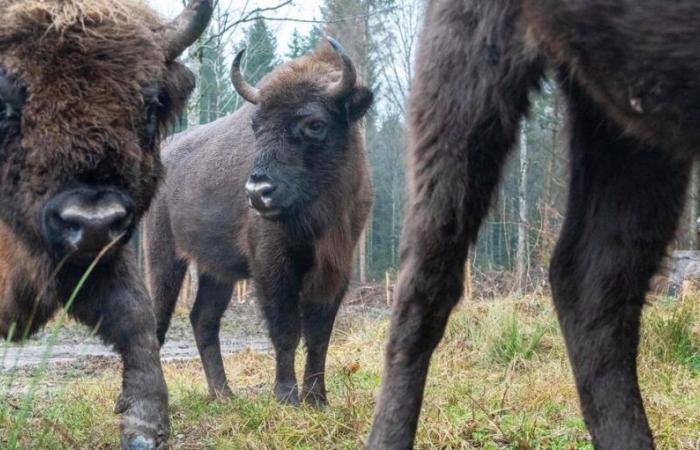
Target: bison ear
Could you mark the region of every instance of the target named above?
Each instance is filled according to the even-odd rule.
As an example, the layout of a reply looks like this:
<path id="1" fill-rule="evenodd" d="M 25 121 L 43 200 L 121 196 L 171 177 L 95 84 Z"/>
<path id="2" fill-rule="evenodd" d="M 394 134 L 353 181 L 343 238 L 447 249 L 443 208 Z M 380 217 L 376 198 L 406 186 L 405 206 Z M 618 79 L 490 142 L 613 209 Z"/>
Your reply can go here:
<path id="1" fill-rule="evenodd" d="M 354 89 L 352 94 L 346 99 L 346 104 L 348 115 L 350 122 L 355 122 L 362 118 L 367 112 L 372 105 L 374 98 L 374 96 L 371 90 L 365 87 L 359 87 Z"/>

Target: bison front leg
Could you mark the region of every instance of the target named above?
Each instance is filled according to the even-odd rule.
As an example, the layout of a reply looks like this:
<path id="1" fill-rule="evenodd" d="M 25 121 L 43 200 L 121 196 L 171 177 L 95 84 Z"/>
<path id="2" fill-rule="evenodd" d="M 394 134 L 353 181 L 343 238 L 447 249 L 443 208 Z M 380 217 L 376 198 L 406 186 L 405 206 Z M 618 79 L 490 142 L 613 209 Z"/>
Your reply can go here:
<path id="1" fill-rule="evenodd" d="M 624 132 L 605 118 L 577 87 L 568 80 L 563 85 L 568 87 L 573 120 L 572 135 L 572 180 L 566 220 L 552 260 L 550 274 L 553 296 L 579 393 L 583 415 L 597 449 L 622 449 L 649 450 L 653 448 L 653 439 L 647 421 L 639 388 L 636 363 L 639 339 L 640 319 L 649 283 L 674 235 L 683 207 L 690 162 L 668 156 L 663 149 L 648 147 L 624 136 Z"/>
<path id="2" fill-rule="evenodd" d="M 295 264 L 291 257 L 273 255 L 269 258 L 262 258 L 254 264 L 254 276 L 259 296 L 260 305 L 268 325 L 269 332 L 276 355 L 276 365 L 274 394 L 278 402 L 299 405 L 298 387 L 295 372 L 295 353 L 300 341 L 301 330 L 299 304 L 299 296 L 301 275 L 299 266 Z"/>
<path id="3" fill-rule="evenodd" d="M 325 384 L 325 366 L 329 343 L 337 313 L 347 288 L 347 283 L 338 294 L 331 301 L 322 301 L 306 300 L 301 303 L 302 317 L 302 326 L 307 352 L 307 357 L 304 375 L 302 395 L 302 400 L 313 406 L 323 406 L 328 405 Z"/>
<path id="4" fill-rule="evenodd" d="M 380 394 L 368 446 L 371 450 L 388 449 L 407 449 L 412 447 L 431 355 L 443 335 L 450 313 L 462 293 L 464 264 L 468 251 L 468 244 L 475 241 L 481 221 L 486 214 L 506 156 L 514 144 L 521 119 L 528 109 L 528 92 L 538 83 L 542 73 L 538 58 L 527 53 L 524 46 L 525 29 L 520 19 L 520 1 L 433 1 L 429 3 L 425 28 L 422 35 L 416 79 L 411 91 L 411 140 L 408 151 L 410 188 L 406 226 L 402 237 L 401 266 Z"/>
<path id="5" fill-rule="evenodd" d="M 141 278 L 129 264 L 133 262 L 116 261 L 108 276 L 101 276 L 102 269 L 98 267 L 92 277 L 97 283 L 85 289 L 71 311 L 82 322 L 95 329 L 105 342 L 112 345 L 122 358 L 123 366 L 122 391 L 115 407 L 115 412 L 122 414 L 120 429 L 121 448 L 130 450 L 165 449 L 168 445 L 169 426 L 167 390 L 160 362 L 158 340 L 156 334 L 156 323 L 151 304 Z"/>

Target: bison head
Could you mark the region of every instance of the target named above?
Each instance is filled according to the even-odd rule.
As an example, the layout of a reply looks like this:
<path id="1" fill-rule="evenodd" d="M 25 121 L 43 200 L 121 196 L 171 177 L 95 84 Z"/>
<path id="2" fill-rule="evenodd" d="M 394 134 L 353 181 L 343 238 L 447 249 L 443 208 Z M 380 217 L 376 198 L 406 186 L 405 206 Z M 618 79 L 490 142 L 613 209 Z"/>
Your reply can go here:
<path id="1" fill-rule="evenodd" d="M 339 43 L 329 38 L 330 45 L 324 44 L 312 54 L 298 59 L 278 68 L 262 80 L 258 89 L 245 82 L 240 74 L 241 51 L 233 61 L 231 77 L 236 91 L 249 102 L 257 105 L 251 124 L 255 137 L 255 161 L 245 187 L 250 205 L 264 218 L 274 220 L 295 219 L 305 214 L 318 198 L 332 189 L 346 171 L 342 170 L 352 159 L 350 153 L 365 151 L 361 143 L 357 141 L 357 124 L 371 106 L 373 96 L 368 88 L 357 85 L 357 74 L 352 60 Z"/>
<path id="2" fill-rule="evenodd" d="M 125 242 L 152 199 L 162 171 L 157 148 L 159 137 L 170 120 L 181 112 L 194 85 L 193 75 L 175 59 L 204 31 L 211 15 L 211 0 L 194 0 L 171 24 L 165 24 L 141 3 L 130 0 L 100 1 L 66 0 L 43 1 L 27 0 L 2 0 L 0 39 L 0 217 L 30 249 L 43 245 L 50 255 L 80 266 L 92 260 L 103 247 L 115 241 Z"/>

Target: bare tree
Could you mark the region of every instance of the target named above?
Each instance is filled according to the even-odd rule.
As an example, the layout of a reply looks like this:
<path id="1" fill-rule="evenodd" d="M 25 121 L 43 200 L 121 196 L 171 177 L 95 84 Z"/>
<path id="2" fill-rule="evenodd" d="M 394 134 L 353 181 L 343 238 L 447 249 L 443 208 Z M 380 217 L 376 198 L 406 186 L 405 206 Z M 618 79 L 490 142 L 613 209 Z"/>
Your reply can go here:
<path id="1" fill-rule="evenodd" d="M 520 134 L 520 146 L 519 153 L 520 159 L 518 198 L 518 226 L 516 256 L 516 278 L 518 285 L 518 292 L 524 292 L 528 273 L 528 192 L 527 188 L 528 176 L 528 153 L 527 130 L 527 123 L 523 121 Z"/>
<path id="2" fill-rule="evenodd" d="M 405 105 L 413 75 L 413 68 L 418 36 L 425 10 L 425 2 L 421 0 L 404 0 L 393 8 L 384 13 L 380 22 L 377 50 L 381 57 L 377 59 L 379 64 L 378 71 L 382 85 L 382 91 L 384 98 L 393 110 L 401 112 L 402 117 L 406 117 Z"/>

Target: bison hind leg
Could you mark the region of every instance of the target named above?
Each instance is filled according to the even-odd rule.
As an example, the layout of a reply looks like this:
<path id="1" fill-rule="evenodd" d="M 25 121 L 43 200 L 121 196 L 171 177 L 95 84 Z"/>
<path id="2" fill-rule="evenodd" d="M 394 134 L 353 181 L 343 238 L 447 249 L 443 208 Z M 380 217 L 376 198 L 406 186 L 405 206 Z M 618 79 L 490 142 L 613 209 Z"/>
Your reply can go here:
<path id="1" fill-rule="evenodd" d="M 232 397 L 232 393 L 228 385 L 222 358 L 219 335 L 221 319 L 230 301 L 233 289 L 233 283 L 224 283 L 205 273 L 200 276 L 199 285 L 195 303 L 190 314 L 191 323 L 207 380 L 210 396 L 215 399 Z"/>
<path id="2" fill-rule="evenodd" d="M 572 117 L 572 179 L 566 220 L 552 259 L 550 274 L 553 296 L 579 393 L 583 415 L 596 448 L 619 448 L 650 449 L 654 447 L 639 388 L 636 363 L 640 334 L 640 319 L 649 283 L 675 233 L 682 212 L 691 161 L 669 155 L 664 149 L 651 147 L 625 135 L 588 97 L 579 85 L 567 81 L 569 107 Z"/>

